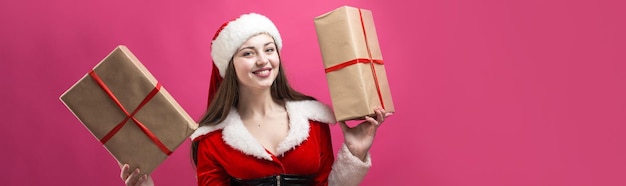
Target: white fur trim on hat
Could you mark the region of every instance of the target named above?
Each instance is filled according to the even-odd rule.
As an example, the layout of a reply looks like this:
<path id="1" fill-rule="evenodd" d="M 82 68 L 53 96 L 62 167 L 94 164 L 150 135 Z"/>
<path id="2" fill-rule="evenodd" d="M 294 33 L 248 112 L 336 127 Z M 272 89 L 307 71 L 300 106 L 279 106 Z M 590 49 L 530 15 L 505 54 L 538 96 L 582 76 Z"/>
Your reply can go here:
<path id="1" fill-rule="evenodd" d="M 279 51 L 282 47 L 282 40 L 279 32 L 277 28 L 270 19 L 262 15 L 254 13 L 250 13 L 242 15 L 238 18 L 230 22 L 219 32 L 217 37 L 212 41 L 211 50 L 211 55 L 214 62 L 219 70 L 221 77 L 225 77 L 225 72 L 231 59 L 239 47 L 251 37 L 260 33 L 267 33 L 272 36 Z"/>

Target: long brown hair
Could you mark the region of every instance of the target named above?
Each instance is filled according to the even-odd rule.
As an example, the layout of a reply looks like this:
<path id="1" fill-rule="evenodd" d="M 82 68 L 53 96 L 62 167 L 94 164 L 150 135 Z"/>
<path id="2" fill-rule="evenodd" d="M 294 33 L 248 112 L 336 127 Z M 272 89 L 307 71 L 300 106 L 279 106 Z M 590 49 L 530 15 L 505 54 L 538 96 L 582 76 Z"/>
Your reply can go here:
<path id="1" fill-rule="evenodd" d="M 224 121 L 233 107 L 237 107 L 239 99 L 239 90 L 238 79 L 235 70 L 232 57 L 226 70 L 225 77 L 217 90 L 216 95 L 212 98 L 206 113 L 199 123 L 200 126 L 214 126 Z M 289 84 L 279 55 L 279 59 L 280 61 L 278 74 L 270 88 L 272 99 L 279 104 L 284 105 L 285 101 L 304 100 L 315 100 L 315 98 L 301 93 L 293 89 Z M 192 143 L 191 154 L 194 165 L 197 165 L 197 159 L 198 141 L 193 141 Z"/>

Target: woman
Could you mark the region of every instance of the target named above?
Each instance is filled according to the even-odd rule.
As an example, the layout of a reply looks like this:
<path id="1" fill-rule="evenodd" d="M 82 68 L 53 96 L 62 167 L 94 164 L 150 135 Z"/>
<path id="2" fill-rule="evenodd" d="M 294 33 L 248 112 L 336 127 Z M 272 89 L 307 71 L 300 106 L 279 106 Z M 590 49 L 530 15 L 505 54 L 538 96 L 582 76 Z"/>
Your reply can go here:
<path id="1" fill-rule="evenodd" d="M 192 141 L 192 155 L 197 167 L 198 185 L 358 185 L 367 172 L 371 164 L 368 152 L 372 144 L 376 129 L 390 113 L 386 113 L 383 109 L 375 109 L 376 119 L 370 117 L 352 129 L 340 121 L 345 141 L 336 159 L 334 159 L 329 125 L 336 122 L 331 111 L 325 106 L 311 97 L 293 90 L 288 83 L 280 59 L 279 51 L 282 47 L 282 41 L 279 33 L 273 22 L 263 15 L 252 13 L 246 14 L 221 26 L 213 39 L 212 47 L 213 68 L 209 93 L 210 102 L 207 113 L 200 122 L 200 126 L 191 137 Z M 139 170 L 130 171 L 126 164 L 122 169 L 122 179 L 129 185 L 153 185 L 152 180 L 148 175 L 138 178 Z"/>

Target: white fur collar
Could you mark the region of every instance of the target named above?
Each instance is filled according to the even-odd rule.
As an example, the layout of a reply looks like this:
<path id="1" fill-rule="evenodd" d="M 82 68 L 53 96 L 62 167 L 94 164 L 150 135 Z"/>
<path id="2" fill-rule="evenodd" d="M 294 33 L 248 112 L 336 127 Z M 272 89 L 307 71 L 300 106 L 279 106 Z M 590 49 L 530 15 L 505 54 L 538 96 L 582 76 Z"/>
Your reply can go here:
<path id="1" fill-rule="evenodd" d="M 317 101 L 308 100 L 306 101 L 289 101 L 285 103 L 289 118 L 289 131 L 287 137 L 281 142 L 277 148 L 277 155 L 282 156 L 286 152 L 294 148 L 308 138 L 309 130 L 309 120 L 332 124 L 336 123 L 334 116 L 330 109 L 325 105 Z M 214 126 L 200 126 L 191 136 L 191 140 L 214 131 L 222 129 L 223 139 L 225 143 L 236 149 L 260 159 L 272 160 L 271 156 L 265 149 L 249 132 L 244 126 L 238 113 L 234 107 L 223 122 Z"/>

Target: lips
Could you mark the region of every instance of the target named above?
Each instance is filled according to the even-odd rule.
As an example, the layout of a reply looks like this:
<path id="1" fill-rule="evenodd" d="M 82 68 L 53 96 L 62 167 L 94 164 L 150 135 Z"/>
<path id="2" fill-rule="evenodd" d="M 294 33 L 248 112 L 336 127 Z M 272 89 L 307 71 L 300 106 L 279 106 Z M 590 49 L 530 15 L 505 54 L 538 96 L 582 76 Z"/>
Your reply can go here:
<path id="1" fill-rule="evenodd" d="M 266 67 L 264 68 L 263 68 L 253 71 L 252 73 L 258 76 L 269 76 L 270 72 L 272 69 L 273 68 Z"/>

